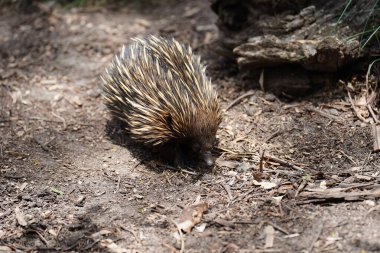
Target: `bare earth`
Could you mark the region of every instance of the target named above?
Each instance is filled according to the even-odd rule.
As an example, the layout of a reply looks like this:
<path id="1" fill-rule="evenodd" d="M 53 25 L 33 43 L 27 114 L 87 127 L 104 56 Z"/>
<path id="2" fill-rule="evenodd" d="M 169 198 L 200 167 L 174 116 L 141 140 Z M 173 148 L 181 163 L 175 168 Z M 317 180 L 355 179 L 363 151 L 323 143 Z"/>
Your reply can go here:
<path id="1" fill-rule="evenodd" d="M 100 75 L 115 52 L 132 37 L 155 33 L 176 37 L 181 42 L 190 44 L 209 66 L 209 73 L 219 93 L 223 108 L 250 89 L 235 74 L 235 67 L 221 60 L 212 50 L 217 37 L 216 18 L 208 8 L 208 2 L 199 0 L 161 6 L 143 11 L 128 6 L 119 11 L 94 10 L 78 11 L 57 9 L 51 15 L 31 14 L 16 14 L 3 9 L 0 19 L 0 253 L 11 249 L 20 252 L 178 252 L 181 244 L 173 235 L 177 230 L 174 222 L 181 216 L 182 208 L 194 204 L 196 200 L 209 203 L 209 208 L 202 221 L 206 226 L 203 232 L 196 229 L 183 237 L 185 252 L 380 252 L 380 154 L 372 152 L 372 137 L 369 125 L 358 119 L 350 104 L 343 83 L 327 87 L 305 98 L 292 101 L 280 100 L 270 94 L 255 90 L 253 95 L 242 100 L 226 112 L 218 134 L 217 165 L 211 171 L 200 171 L 190 167 L 193 173 L 174 171 L 152 160 L 146 151 L 124 141 L 123 131 L 112 123 L 102 100 Z M 353 85 L 361 88 L 364 84 L 357 81 Z M 260 168 L 261 153 L 265 150 L 264 156 Z"/>

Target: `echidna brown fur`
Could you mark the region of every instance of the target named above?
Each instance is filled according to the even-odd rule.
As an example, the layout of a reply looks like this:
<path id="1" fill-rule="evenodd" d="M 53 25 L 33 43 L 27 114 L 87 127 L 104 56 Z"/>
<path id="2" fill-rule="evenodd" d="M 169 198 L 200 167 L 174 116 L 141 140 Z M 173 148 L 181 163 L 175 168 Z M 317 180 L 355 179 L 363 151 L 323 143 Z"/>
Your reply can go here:
<path id="1" fill-rule="evenodd" d="M 210 79 L 206 77 L 205 67 L 201 62 L 200 57 L 192 53 L 192 49 L 181 44 L 174 39 L 168 39 L 151 35 L 143 39 L 134 38 L 132 43 L 123 47 L 121 51 L 114 59 L 103 75 L 105 103 L 113 116 L 126 123 L 126 129 L 132 139 L 147 146 L 156 148 L 169 147 L 174 150 L 173 159 L 176 163 L 189 154 L 202 156 L 208 165 L 212 165 L 213 161 L 210 155 L 215 141 L 216 132 L 221 121 L 221 111 L 216 92 L 213 88 Z"/>

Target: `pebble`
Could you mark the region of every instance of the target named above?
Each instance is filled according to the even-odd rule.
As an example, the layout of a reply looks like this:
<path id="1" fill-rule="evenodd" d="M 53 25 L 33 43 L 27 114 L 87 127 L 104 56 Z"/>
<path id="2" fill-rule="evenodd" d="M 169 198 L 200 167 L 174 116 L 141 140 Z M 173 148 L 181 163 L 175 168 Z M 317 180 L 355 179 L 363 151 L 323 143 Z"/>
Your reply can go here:
<path id="1" fill-rule="evenodd" d="M 339 116 L 340 112 L 339 114 L 339 111 L 333 108 L 331 109 L 329 109 L 328 112 L 333 115 L 335 116 Z"/>
<path id="2" fill-rule="evenodd" d="M 92 89 L 87 91 L 87 95 L 93 98 L 98 98 L 100 96 L 101 92 L 101 90 L 99 89 Z"/>
<path id="3" fill-rule="evenodd" d="M 256 112 L 255 108 L 252 106 L 251 106 L 247 108 L 246 113 L 248 116 L 254 116 Z"/>
<path id="4" fill-rule="evenodd" d="M 251 167 L 250 164 L 246 163 L 247 162 L 244 162 L 240 163 L 236 170 L 239 172 L 247 172 L 250 168 Z"/>
<path id="5" fill-rule="evenodd" d="M 274 102 L 276 100 L 276 96 L 270 93 L 266 93 L 264 97 L 264 99 L 270 102 Z"/>
<path id="6" fill-rule="evenodd" d="M 249 102 L 256 103 L 258 99 L 257 95 L 254 95 L 249 98 Z"/>

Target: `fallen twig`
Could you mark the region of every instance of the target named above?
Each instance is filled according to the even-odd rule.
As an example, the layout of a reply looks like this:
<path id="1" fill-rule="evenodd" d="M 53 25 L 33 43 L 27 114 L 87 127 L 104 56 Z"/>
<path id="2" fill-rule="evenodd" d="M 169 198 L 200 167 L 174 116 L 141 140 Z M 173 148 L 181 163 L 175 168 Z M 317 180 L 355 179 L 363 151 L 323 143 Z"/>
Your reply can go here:
<path id="1" fill-rule="evenodd" d="M 358 163 L 357 162 L 353 160 L 353 158 L 348 155 L 343 151 L 341 150 L 337 150 L 342 154 L 348 159 L 356 166 L 358 166 Z"/>
<path id="2" fill-rule="evenodd" d="M 330 188 L 330 189 L 322 191 L 314 192 L 303 192 L 299 194 L 299 198 L 304 198 L 312 200 L 317 200 L 315 199 L 327 201 L 328 200 L 339 200 L 339 199 L 347 201 L 356 201 L 361 199 L 370 198 L 376 198 L 380 197 L 380 189 L 351 192 L 343 192 L 341 191 L 346 190 L 349 188 L 342 189 L 338 189 Z"/>
<path id="3" fill-rule="evenodd" d="M 256 187 L 255 187 L 251 189 L 237 197 L 235 197 L 235 199 L 230 203 L 232 204 L 236 203 L 242 200 L 247 196 L 257 189 Z M 256 196 L 266 195 L 266 193 L 259 193 L 255 194 L 252 194 L 251 197 Z"/>
<path id="4" fill-rule="evenodd" d="M 303 180 L 299 187 L 298 188 L 295 194 L 295 197 L 297 197 L 301 191 L 305 188 L 308 182 L 306 181 L 308 180 Z"/>
<path id="5" fill-rule="evenodd" d="M 311 107 L 307 107 L 307 110 L 315 112 L 321 115 L 322 116 L 334 121 L 340 124 L 344 125 L 344 123 L 342 119 L 336 116 L 330 114 L 322 110 L 320 110 L 316 108 Z"/>
<path id="6" fill-rule="evenodd" d="M 365 123 L 370 123 L 370 121 L 369 120 L 364 118 L 360 113 L 360 112 L 356 107 L 353 101 L 350 93 L 349 90 L 347 90 L 348 96 L 352 107 L 355 112 L 357 117 Z"/>
<path id="7" fill-rule="evenodd" d="M 181 241 L 180 253 L 183 253 L 185 248 L 185 246 L 184 237 L 182 232 L 180 228 L 177 223 L 173 220 L 170 220 L 176 227 L 180 237 Z"/>
<path id="8" fill-rule="evenodd" d="M 282 131 L 282 129 L 280 129 L 278 130 L 272 134 L 267 138 L 264 140 L 264 143 L 266 143 L 272 139 L 273 138 L 279 135 Z"/>
<path id="9" fill-rule="evenodd" d="M 302 171 L 303 171 L 305 170 L 300 167 L 284 160 L 273 156 L 265 155 L 264 157 L 267 159 L 272 161 L 275 162 L 279 163 L 284 166 L 290 167 L 297 170 Z"/>
<path id="10" fill-rule="evenodd" d="M 159 165 L 167 169 L 169 169 L 175 171 L 183 172 L 187 174 L 194 175 L 198 175 L 198 173 L 191 171 L 180 168 L 176 168 L 176 167 L 160 163 L 159 164 Z"/>
<path id="11" fill-rule="evenodd" d="M 262 174 L 263 170 L 263 159 L 265 154 L 265 150 L 264 149 L 261 155 L 260 160 L 259 170 Z"/>
<path id="12" fill-rule="evenodd" d="M 113 192 L 116 193 L 119 191 L 120 187 L 121 178 L 120 175 L 119 175 L 117 183 L 116 190 Z"/>
<path id="13" fill-rule="evenodd" d="M 140 246 L 141 242 L 140 239 L 138 237 L 135 232 L 122 225 L 120 225 L 121 228 L 126 231 L 132 234 L 134 237 L 138 245 L 139 244 Z"/>
<path id="14" fill-rule="evenodd" d="M 66 130 L 67 127 L 66 120 L 62 117 L 58 115 L 53 112 L 52 111 L 52 115 L 61 120 L 63 124 L 63 129 L 61 130 Z"/>
<path id="15" fill-rule="evenodd" d="M 240 96 L 234 100 L 226 107 L 225 112 L 226 112 L 241 101 L 243 99 L 247 97 L 253 96 L 256 93 L 253 91 L 249 91 L 244 94 Z"/>
<path id="16" fill-rule="evenodd" d="M 47 247 L 49 243 L 48 242 L 41 233 L 36 230 L 31 229 L 27 229 L 29 230 L 26 230 L 26 232 L 32 232 L 37 234 L 42 242 L 43 242 Z"/>
<path id="17" fill-rule="evenodd" d="M 323 222 L 319 227 L 315 237 L 314 238 L 311 244 L 307 250 L 306 251 L 307 253 L 311 253 L 314 247 L 314 245 L 317 241 L 321 235 L 323 230 Z"/>
<path id="18" fill-rule="evenodd" d="M 230 202 L 234 199 L 233 198 L 230 188 L 227 184 L 222 183 L 221 186 L 222 184 L 222 186 L 225 190 L 226 191 Z"/>
<path id="19" fill-rule="evenodd" d="M 377 117 L 372 108 L 370 104 L 367 104 L 367 108 L 371 115 L 374 120 L 375 123 L 379 123 L 380 122 L 377 118 Z"/>

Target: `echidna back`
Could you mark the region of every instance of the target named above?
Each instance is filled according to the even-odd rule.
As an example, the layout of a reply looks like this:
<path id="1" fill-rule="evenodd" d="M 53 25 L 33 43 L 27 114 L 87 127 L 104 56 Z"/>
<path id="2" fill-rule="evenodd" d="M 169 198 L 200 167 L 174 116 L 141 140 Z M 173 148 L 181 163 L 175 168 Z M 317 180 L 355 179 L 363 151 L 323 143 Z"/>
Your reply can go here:
<path id="1" fill-rule="evenodd" d="M 128 130 L 133 138 L 143 143 L 155 146 L 179 138 L 186 138 L 199 111 L 212 115 L 216 118 L 219 125 L 220 111 L 217 96 L 205 74 L 205 69 L 198 56 L 193 55 L 191 49 L 183 46 L 173 39 L 169 40 L 153 36 L 143 39 L 134 39 L 132 44 L 122 49 L 120 54 L 116 56 L 103 77 L 104 83 L 104 94 L 107 106 L 116 117 L 128 124 Z"/>

